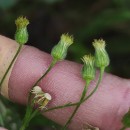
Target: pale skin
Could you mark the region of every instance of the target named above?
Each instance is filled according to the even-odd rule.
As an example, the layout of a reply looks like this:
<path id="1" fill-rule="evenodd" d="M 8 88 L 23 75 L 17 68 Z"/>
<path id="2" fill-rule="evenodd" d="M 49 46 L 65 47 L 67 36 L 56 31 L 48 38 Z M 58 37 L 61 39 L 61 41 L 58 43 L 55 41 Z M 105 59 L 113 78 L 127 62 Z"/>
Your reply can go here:
<path id="1" fill-rule="evenodd" d="M 86 102 L 82 104 L 80 108 L 69 126 L 69 130 L 82 130 L 83 125 L 88 123 L 94 126 L 98 127 L 102 130 L 118 130 L 122 127 L 121 120 L 123 115 L 129 110 L 130 104 L 130 80 L 121 78 L 110 74 L 105 73 L 102 81 L 97 92 Z M 35 82 L 46 70 L 51 62 L 52 59 L 50 55 L 37 49 L 33 47 L 28 46 L 24 46 L 17 59 L 14 65 L 9 78 L 8 87 L 9 98 L 14 102 L 22 104 L 26 104 L 27 100 L 27 95 L 31 87 Z M 51 93 L 52 99 L 48 107 L 49 108 L 56 106 L 65 104 L 71 102 L 77 102 L 80 98 L 85 83 L 81 76 L 81 71 L 82 65 L 69 61 L 63 61 L 58 63 L 57 63 L 55 67 L 49 73 L 39 84 L 44 92 Z M 71 107 L 69 108 L 61 109 L 46 113 L 44 115 L 49 118 L 62 125 L 65 123 L 75 107 Z M 15 41 L 2 36 L 0 36 L 0 54 L 3 55 L 11 60 L 12 56 L 11 53 L 16 51 L 17 46 Z M 89 93 L 93 89 L 96 84 L 99 72 L 97 71 L 96 79 L 90 84 L 89 89 Z M 4 63 L 0 61 L 0 65 L 7 64 L 7 60 L 5 60 Z M 4 130 L 2 127 L 0 130 Z"/>

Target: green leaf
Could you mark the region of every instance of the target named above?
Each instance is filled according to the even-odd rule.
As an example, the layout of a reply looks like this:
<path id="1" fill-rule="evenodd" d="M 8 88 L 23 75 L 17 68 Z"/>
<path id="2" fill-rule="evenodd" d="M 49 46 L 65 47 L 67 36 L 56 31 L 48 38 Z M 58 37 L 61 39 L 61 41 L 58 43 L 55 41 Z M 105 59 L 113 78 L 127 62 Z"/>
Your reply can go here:
<path id="1" fill-rule="evenodd" d="M 0 114 L 0 126 L 4 127 L 4 122 L 2 116 Z"/>
<path id="2" fill-rule="evenodd" d="M 123 116 L 122 123 L 123 123 L 125 127 L 130 128 L 130 108 L 129 111 Z"/>
<path id="3" fill-rule="evenodd" d="M 4 126 L 6 128 L 10 130 L 18 130 L 21 124 L 21 121 L 19 115 L 15 109 L 14 110 L 15 105 L 14 107 L 13 105 L 11 102 L 12 105 L 9 105 L 9 102 L 7 100 L 0 96 L 0 126 Z"/>

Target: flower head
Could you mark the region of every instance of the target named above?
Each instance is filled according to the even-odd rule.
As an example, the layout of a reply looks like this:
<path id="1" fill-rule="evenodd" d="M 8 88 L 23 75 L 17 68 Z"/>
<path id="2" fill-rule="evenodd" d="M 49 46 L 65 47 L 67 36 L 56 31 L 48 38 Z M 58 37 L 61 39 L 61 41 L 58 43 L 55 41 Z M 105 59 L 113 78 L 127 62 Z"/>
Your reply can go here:
<path id="1" fill-rule="evenodd" d="M 16 28 L 15 38 L 16 42 L 23 45 L 24 44 L 28 41 L 28 36 L 27 25 L 29 24 L 29 20 L 26 18 L 22 16 L 20 17 L 18 17 L 15 22 L 16 26 L 17 30 Z"/>
<path id="2" fill-rule="evenodd" d="M 98 39 L 100 40 L 95 39 L 93 43 L 93 46 L 97 49 L 104 50 L 104 49 L 106 45 L 104 40 L 102 39 Z"/>
<path id="3" fill-rule="evenodd" d="M 87 65 L 92 66 L 94 65 L 95 58 L 91 55 L 84 55 L 82 59 L 83 63 Z"/>
<path id="4" fill-rule="evenodd" d="M 65 44 L 63 45 L 69 47 L 73 42 L 73 36 L 69 36 L 69 34 L 62 34 L 61 37 L 60 42 L 63 44 Z"/>
<path id="5" fill-rule="evenodd" d="M 43 92 L 41 88 L 39 86 L 35 86 L 31 91 L 31 93 L 36 94 Z"/>
<path id="6" fill-rule="evenodd" d="M 26 27 L 29 23 L 29 21 L 26 17 L 20 16 L 22 17 L 18 17 L 15 21 L 15 25 L 16 23 L 17 28 L 22 28 Z"/>
<path id="7" fill-rule="evenodd" d="M 110 61 L 109 58 L 108 54 L 105 49 L 105 47 L 106 45 L 104 40 L 102 39 L 98 39 L 100 40 L 94 40 L 93 45 L 95 49 L 95 63 L 96 67 L 103 68 L 107 67 L 108 66 Z"/>
<path id="8" fill-rule="evenodd" d="M 83 79 L 85 79 L 87 83 L 88 83 L 95 78 L 95 69 L 94 65 L 95 61 L 94 57 L 91 55 L 87 55 L 83 56 L 82 60 L 84 64 L 83 66 L 82 73 Z"/>
<path id="9" fill-rule="evenodd" d="M 52 57 L 57 60 L 59 61 L 60 60 L 66 59 L 65 58 L 67 54 L 68 48 L 73 42 L 73 37 L 68 35 L 69 34 L 62 34 L 60 40 L 58 44 L 54 46 L 51 52 Z"/>
<path id="10" fill-rule="evenodd" d="M 34 104 L 37 104 L 38 105 L 40 110 L 44 110 L 42 109 L 46 108 L 47 105 L 51 99 L 52 99 L 50 94 L 48 93 L 44 93 L 40 87 L 39 86 L 35 86 L 31 91 L 31 92 L 34 96 Z"/>

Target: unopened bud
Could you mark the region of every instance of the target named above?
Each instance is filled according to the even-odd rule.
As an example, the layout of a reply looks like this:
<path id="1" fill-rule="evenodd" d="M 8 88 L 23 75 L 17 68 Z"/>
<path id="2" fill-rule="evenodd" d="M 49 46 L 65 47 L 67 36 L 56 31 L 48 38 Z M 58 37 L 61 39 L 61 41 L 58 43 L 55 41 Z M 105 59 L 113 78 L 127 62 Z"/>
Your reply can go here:
<path id="1" fill-rule="evenodd" d="M 28 39 L 28 35 L 27 26 L 29 24 L 29 20 L 22 16 L 23 17 L 18 17 L 15 22 L 16 26 L 16 30 L 15 37 L 16 42 L 20 43 L 18 44 L 23 44 L 27 43 Z"/>
<path id="2" fill-rule="evenodd" d="M 67 54 L 68 47 L 73 43 L 73 37 L 68 35 L 69 34 L 62 34 L 62 35 L 58 44 L 54 46 L 51 52 L 52 57 L 57 60 L 61 60 L 65 59 L 65 58 Z"/>
<path id="3" fill-rule="evenodd" d="M 82 75 L 83 79 L 85 79 L 88 83 L 94 79 L 95 77 L 95 72 L 94 61 L 94 57 L 90 55 L 85 55 L 82 59 L 82 60 L 84 63 L 84 65 L 82 71 Z"/>
<path id="4" fill-rule="evenodd" d="M 105 45 L 106 47 L 105 42 L 105 41 L 101 39 L 97 40 L 94 40 L 93 45 L 95 49 L 95 66 L 100 68 L 104 68 L 108 66 L 110 61 L 109 58 L 108 54 L 105 49 Z"/>

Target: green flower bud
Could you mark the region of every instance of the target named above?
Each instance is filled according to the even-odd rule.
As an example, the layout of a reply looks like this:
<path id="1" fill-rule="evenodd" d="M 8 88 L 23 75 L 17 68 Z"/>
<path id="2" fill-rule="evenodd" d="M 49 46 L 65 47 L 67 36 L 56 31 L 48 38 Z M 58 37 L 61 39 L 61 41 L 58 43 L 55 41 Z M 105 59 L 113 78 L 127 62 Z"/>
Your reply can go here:
<path id="1" fill-rule="evenodd" d="M 57 60 L 61 60 L 65 59 L 65 58 L 67 54 L 68 47 L 73 43 L 73 37 L 68 35 L 69 34 L 62 34 L 62 35 L 58 44 L 54 46 L 51 52 L 52 57 Z"/>
<path id="2" fill-rule="evenodd" d="M 26 18 L 22 16 L 23 17 L 18 17 L 15 22 L 17 29 L 16 28 L 15 38 L 16 42 L 18 42 L 20 44 L 25 44 L 28 40 L 28 35 L 27 26 L 29 23 L 28 19 L 26 19 Z"/>
<path id="3" fill-rule="evenodd" d="M 86 56 L 83 56 L 82 60 L 84 64 L 83 68 L 82 69 L 82 75 L 83 79 L 87 81 L 88 83 L 94 79 L 95 77 L 95 69 L 94 65 L 95 61 L 93 56 L 89 55 L 84 55 Z"/>
<path id="4" fill-rule="evenodd" d="M 100 68 L 104 68 L 108 66 L 110 61 L 109 58 L 108 54 L 105 49 L 105 45 L 106 47 L 105 42 L 105 41 L 101 39 L 97 40 L 94 40 L 93 45 L 95 49 L 95 66 Z"/>

